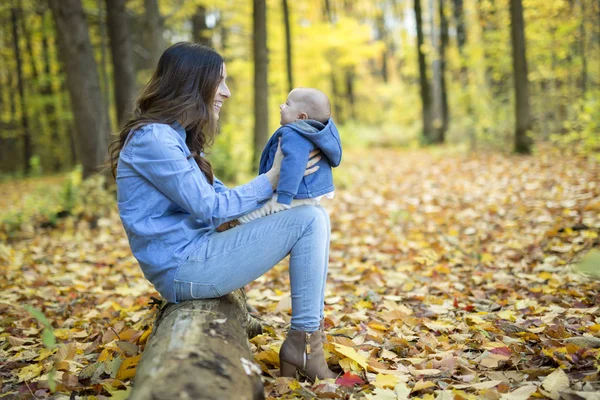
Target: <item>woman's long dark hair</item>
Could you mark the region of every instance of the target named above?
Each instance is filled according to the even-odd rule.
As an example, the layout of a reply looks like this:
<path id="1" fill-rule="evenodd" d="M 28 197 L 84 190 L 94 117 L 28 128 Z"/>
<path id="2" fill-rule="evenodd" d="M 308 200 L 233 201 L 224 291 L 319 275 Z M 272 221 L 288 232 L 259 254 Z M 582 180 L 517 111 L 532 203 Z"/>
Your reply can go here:
<path id="1" fill-rule="evenodd" d="M 216 51 L 203 45 L 190 43 L 177 43 L 167 48 L 160 58 L 156 70 L 136 101 L 136 106 L 132 116 L 123 126 L 118 136 L 109 147 L 110 161 L 113 177 L 116 177 L 116 170 L 120 152 L 124 146 L 130 132 L 150 123 L 161 123 L 170 124 L 178 120 L 182 122 L 188 114 L 199 116 L 193 124 L 186 127 L 186 143 L 199 167 L 209 182 L 213 185 L 213 174 L 211 164 L 200 154 L 213 143 L 217 129 L 217 119 L 214 114 L 213 105 L 216 92 L 222 74 L 223 59 Z"/>

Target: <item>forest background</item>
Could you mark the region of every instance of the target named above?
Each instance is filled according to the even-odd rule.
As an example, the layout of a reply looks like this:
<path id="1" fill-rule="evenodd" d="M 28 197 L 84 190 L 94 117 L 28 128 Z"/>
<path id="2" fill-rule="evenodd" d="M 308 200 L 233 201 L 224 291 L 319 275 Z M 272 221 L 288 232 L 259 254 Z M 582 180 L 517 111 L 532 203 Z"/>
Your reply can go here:
<path id="1" fill-rule="evenodd" d="M 222 110 L 221 133 L 210 156 L 219 177 L 235 182 L 253 172 L 253 148 L 260 149 L 278 125 L 278 108 L 292 86 L 318 86 L 331 97 L 336 123 L 340 126 L 345 146 L 414 146 L 433 143 L 462 144 L 472 149 L 489 148 L 530 152 L 532 142 L 554 142 L 574 151 L 598 150 L 600 58 L 600 5 L 595 0 L 529 0 L 514 2 L 503 0 L 404 1 L 398 0 L 357 1 L 312 0 L 296 1 L 250 1 L 106 0 L 63 1 L 11 0 L 0 5 L 0 171 L 5 178 L 70 171 L 82 161 L 85 177 L 101 162 L 108 139 L 131 108 L 132 100 L 149 77 L 166 45 L 179 41 L 196 41 L 215 47 L 226 59 L 233 96 Z M 516 122 L 515 89 L 519 89 L 527 109 Z M 519 149 L 514 137 L 518 132 L 524 139 L 525 146 Z M 519 31 L 524 29 L 524 44 L 518 43 Z M 511 3 L 519 4 L 511 18 Z M 515 26 L 517 36 L 511 36 L 511 26 Z"/>

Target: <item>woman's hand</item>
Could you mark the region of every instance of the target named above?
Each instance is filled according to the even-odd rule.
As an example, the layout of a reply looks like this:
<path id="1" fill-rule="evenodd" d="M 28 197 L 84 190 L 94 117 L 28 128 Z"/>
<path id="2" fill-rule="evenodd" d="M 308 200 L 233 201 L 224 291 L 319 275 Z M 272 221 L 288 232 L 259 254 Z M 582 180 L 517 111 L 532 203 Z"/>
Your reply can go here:
<path id="1" fill-rule="evenodd" d="M 266 174 L 274 191 L 277 187 L 280 175 L 281 164 L 284 157 L 281 148 L 281 138 L 279 138 L 278 148 L 275 154 L 272 167 Z M 314 149 L 309 155 L 309 158 L 304 175 L 305 176 L 309 175 L 317 171 L 319 167 L 314 165 L 321 159 L 320 153 L 322 152 L 318 149 Z"/>
<path id="2" fill-rule="evenodd" d="M 306 169 L 304 175 L 305 176 L 309 175 L 315 172 L 320 168 L 314 164 L 318 163 L 321 159 L 321 155 L 320 157 L 321 150 L 317 148 L 309 153 L 309 158 Z"/>
<path id="3" fill-rule="evenodd" d="M 277 150 L 274 157 L 273 164 L 270 170 L 265 173 L 270 182 L 274 191 L 277 186 L 280 174 L 281 165 L 283 158 L 283 154 L 281 148 L 281 138 L 279 138 Z"/>

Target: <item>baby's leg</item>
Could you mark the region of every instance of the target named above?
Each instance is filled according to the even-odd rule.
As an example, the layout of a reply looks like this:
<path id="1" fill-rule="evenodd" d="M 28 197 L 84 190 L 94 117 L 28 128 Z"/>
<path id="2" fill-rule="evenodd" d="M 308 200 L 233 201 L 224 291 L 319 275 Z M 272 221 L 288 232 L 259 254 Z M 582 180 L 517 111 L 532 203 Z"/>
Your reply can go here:
<path id="1" fill-rule="evenodd" d="M 311 199 L 294 199 L 289 206 L 277 202 L 277 193 L 272 198 L 260 208 L 249 213 L 243 216 L 238 218 L 241 224 L 247 223 L 253 220 L 260 218 L 288 209 L 304 205 L 311 205 L 315 206 L 319 205 L 319 198 Z"/>
<path id="2" fill-rule="evenodd" d="M 247 223 L 251 221 L 271 214 L 274 206 L 274 198 L 269 199 L 263 206 L 243 216 L 238 218 L 238 221 L 243 224 Z"/>
<path id="3" fill-rule="evenodd" d="M 239 218 L 240 223 L 247 223 L 253 220 L 264 217 L 271 214 L 291 208 L 290 206 L 284 205 L 277 202 L 277 194 L 275 194 L 270 200 L 261 207 Z"/>

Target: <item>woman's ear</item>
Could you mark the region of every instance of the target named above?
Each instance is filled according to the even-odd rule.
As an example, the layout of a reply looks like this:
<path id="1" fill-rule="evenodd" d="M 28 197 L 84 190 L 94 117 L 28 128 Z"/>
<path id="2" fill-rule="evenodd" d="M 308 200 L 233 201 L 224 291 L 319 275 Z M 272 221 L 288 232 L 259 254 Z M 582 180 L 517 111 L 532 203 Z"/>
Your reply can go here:
<path id="1" fill-rule="evenodd" d="M 296 119 L 303 120 L 309 119 L 308 114 L 304 112 L 301 112 L 298 116 L 298 118 Z"/>

